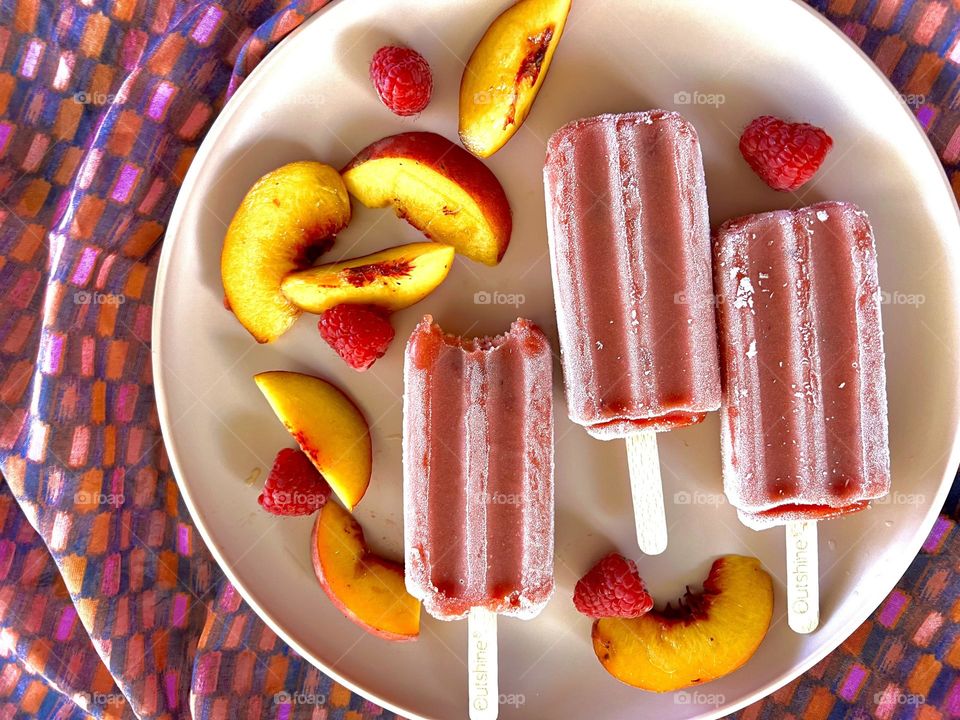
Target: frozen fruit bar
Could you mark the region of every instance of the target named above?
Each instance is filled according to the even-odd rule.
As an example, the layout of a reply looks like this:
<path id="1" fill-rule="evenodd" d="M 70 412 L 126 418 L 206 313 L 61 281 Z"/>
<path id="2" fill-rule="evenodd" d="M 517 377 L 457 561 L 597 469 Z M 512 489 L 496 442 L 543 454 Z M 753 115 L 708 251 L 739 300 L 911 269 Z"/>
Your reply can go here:
<path id="1" fill-rule="evenodd" d="M 592 117 L 573 122 L 558 130 L 549 140 L 544 174 L 554 289 L 569 415 L 598 439 L 622 438 L 647 430 L 665 430 L 698 422 L 720 405 L 720 384 L 712 288 L 708 207 L 700 147 L 695 129 L 677 113 L 656 111 Z"/>
<path id="2" fill-rule="evenodd" d="M 421 321 L 408 342 L 405 359 L 404 426 L 404 514 L 407 587 L 434 617 L 449 620 L 463 618 L 475 607 L 529 619 L 541 610 L 553 592 L 553 473 L 552 356 L 548 340 L 535 324 L 519 318 L 505 334 L 491 338 L 465 339 L 444 333 L 429 315 Z"/>
<path id="3" fill-rule="evenodd" d="M 725 492 L 746 525 L 758 529 L 800 520 L 823 519 L 860 510 L 889 492 L 890 483 L 884 362 L 876 252 L 872 230 L 867 215 L 850 203 L 829 202 L 802 209 L 749 216 L 726 223 L 719 231 L 715 247 L 715 285 L 720 297 L 719 322 L 724 388 L 722 435 Z"/>

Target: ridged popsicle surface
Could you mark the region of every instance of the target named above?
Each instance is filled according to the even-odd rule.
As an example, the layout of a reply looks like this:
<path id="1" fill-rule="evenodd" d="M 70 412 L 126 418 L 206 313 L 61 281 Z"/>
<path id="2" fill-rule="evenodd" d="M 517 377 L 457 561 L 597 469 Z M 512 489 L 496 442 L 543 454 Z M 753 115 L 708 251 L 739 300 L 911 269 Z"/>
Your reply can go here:
<path id="1" fill-rule="evenodd" d="M 804 209 L 754 215 L 728 222 L 720 228 L 715 246 L 715 284 L 720 298 L 719 321 L 723 374 L 722 441 L 725 492 L 745 524 L 759 529 L 801 519 L 823 519 L 864 509 L 870 501 L 887 495 L 890 483 L 886 392 L 877 262 L 873 232 L 866 214 L 850 203 L 826 202 Z"/>
<path id="2" fill-rule="evenodd" d="M 544 175 L 554 290 L 569 417 L 600 439 L 620 438 L 644 430 L 665 430 L 697 422 L 721 404 L 716 331 L 712 292 L 709 215 L 700 146 L 695 129 L 678 113 L 659 111 L 606 115 L 575 121 L 558 130 L 548 143 Z"/>
<path id="3" fill-rule="evenodd" d="M 496 337 L 467 340 L 445 333 L 427 315 L 408 340 L 405 361 L 404 424 L 404 515 L 407 588 L 435 618 L 450 620 L 462 618 L 475 606 L 526 619 L 537 614 L 552 595 L 554 526 L 553 483 L 552 355 L 548 339 L 534 323 L 518 319 L 507 333 Z"/>

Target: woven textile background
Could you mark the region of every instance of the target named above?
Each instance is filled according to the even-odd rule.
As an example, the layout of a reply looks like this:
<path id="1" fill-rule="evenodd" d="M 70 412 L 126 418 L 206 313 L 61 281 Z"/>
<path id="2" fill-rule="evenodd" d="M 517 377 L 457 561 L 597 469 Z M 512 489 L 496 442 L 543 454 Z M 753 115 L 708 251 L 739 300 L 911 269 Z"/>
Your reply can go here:
<path id="1" fill-rule="evenodd" d="M 250 611 L 213 563 L 185 511 L 165 456 L 154 406 L 149 352 L 153 283 L 164 228 L 181 180 L 206 130 L 228 96 L 274 44 L 327 0 L 200 2 L 169 0 L 0 0 L 0 466 L 5 482 L 0 488 L 0 718 L 59 718 L 370 718 L 390 715 L 337 685 L 296 656 Z M 960 718 L 960 545 L 955 496 L 901 585 L 845 644 L 805 676 L 744 713 L 742 718 Z M 960 3 L 955 0 L 822 0 L 812 3 L 866 50 L 904 93 L 943 159 L 956 189 L 960 189 L 960 114 L 956 108 L 960 36 Z M 315 697 L 319 702 L 284 703 L 284 693 Z M 125 303 L 100 302 L 98 298 L 121 295 Z"/>

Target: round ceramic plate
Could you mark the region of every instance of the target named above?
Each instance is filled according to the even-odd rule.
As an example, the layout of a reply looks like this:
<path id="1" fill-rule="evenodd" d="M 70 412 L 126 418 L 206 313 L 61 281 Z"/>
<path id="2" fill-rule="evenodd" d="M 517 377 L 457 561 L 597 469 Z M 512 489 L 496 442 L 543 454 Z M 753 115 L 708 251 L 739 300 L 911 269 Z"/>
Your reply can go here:
<path id="1" fill-rule="evenodd" d="M 375 451 L 372 484 L 357 513 L 376 552 L 401 558 L 401 370 L 404 342 L 418 319 L 429 311 L 449 331 L 474 334 L 502 332 L 518 314 L 532 319 L 556 339 L 541 182 L 545 141 L 562 123 L 588 115 L 660 107 L 679 110 L 699 129 L 704 153 L 712 223 L 742 214 L 835 199 L 857 202 L 875 223 L 883 290 L 894 495 L 868 512 L 821 525 L 822 624 L 812 636 L 797 636 L 786 626 L 784 530 L 749 531 L 722 498 L 718 419 L 660 437 L 670 541 L 665 555 L 639 559 L 642 574 L 661 603 L 699 583 L 718 554 L 757 555 L 775 578 L 775 620 L 757 654 L 741 670 L 692 692 L 656 695 L 622 685 L 603 670 L 592 651 L 589 620 L 577 614 L 570 599 L 576 579 L 611 548 L 637 558 L 623 445 L 594 441 L 568 421 L 557 382 L 556 594 L 543 613 L 532 621 L 504 619 L 499 626 L 503 718 L 713 718 L 755 701 L 813 665 L 846 638 L 884 598 L 908 566 L 932 526 L 958 462 L 958 311 L 960 230 L 955 202 L 935 155 L 902 98 L 852 44 L 807 6 L 794 1 L 577 0 L 540 96 L 522 130 L 488 162 L 506 189 L 514 214 L 513 239 L 501 265 L 492 269 L 458 257 L 448 281 L 423 302 L 394 316 L 397 337 L 386 356 L 363 375 L 348 368 L 321 340 L 309 315 L 273 345 L 258 346 L 222 304 L 219 258 L 225 227 L 245 192 L 260 175 L 288 161 L 317 158 L 339 168 L 366 144 L 406 130 L 430 130 L 456 140 L 458 88 L 464 60 L 507 0 L 396 0 L 382 4 L 343 0 L 325 8 L 276 49 L 243 85 L 212 127 L 184 182 L 164 243 L 154 319 L 155 375 L 161 422 L 176 476 L 203 537 L 247 602 L 292 646 L 345 685 L 406 716 L 447 719 L 466 716 L 466 623 L 443 623 L 424 615 L 421 636 L 416 643 L 393 644 L 365 633 L 334 608 L 314 578 L 308 549 L 312 518 L 278 519 L 259 510 L 256 499 L 275 452 L 293 444 L 251 379 L 256 372 L 279 369 L 317 374 L 342 386 L 356 399 L 371 423 Z M 737 152 L 739 129 L 760 113 L 803 119 L 827 128 L 837 144 L 815 182 L 796 195 L 771 192 L 752 174 Z M 373 51 L 389 42 L 413 46 L 426 56 L 435 74 L 435 94 L 427 111 L 413 119 L 398 119 L 379 104 L 366 73 Z M 422 238 L 389 211 L 355 207 L 355 218 L 327 258 L 350 257 Z"/>

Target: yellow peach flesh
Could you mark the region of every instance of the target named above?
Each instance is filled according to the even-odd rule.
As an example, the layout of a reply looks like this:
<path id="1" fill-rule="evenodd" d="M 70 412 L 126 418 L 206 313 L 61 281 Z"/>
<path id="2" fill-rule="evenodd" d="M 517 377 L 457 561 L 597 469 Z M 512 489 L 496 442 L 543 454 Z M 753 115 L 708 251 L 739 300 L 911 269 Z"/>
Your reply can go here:
<path id="1" fill-rule="evenodd" d="M 312 553 L 314 568 L 321 585 L 334 603 L 346 616 L 371 633 L 395 641 L 415 640 L 419 633 L 420 615 L 420 602 L 406 591 L 402 565 L 374 555 L 368 551 L 361 526 L 347 511 L 332 501 L 323 507 L 315 523 L 312 539 Z"/>
<path id="2" fill-rule="evenodd" d="M 668 692 L 703 683 L 729 674 L 744 664 L 754 653 L 768 630 L 773 610 L 773 590 L 771 578 L 755 558 L 730 555 L 720 558 L 714 564 L 698 602 L 698 613 L 689 617 L 677 617 L 673 614 L 655 610 L 637 619 L 603 618 L 594 623 L 592 635 L 595 653 L 605 669 L 622 682 L 649 691 Z"/>
<path id="3" fill-rule="evenodd" d="M 318 378 L 294 372 L 271 371 L 255 375 L 255 381 L 278 417 L 348 509 L 353 509 L 362 498 L 369 484 L 372 468 L 372 451 L 369 429 L 363 415 L 351 399 L 335 386 Z"/>
<path id="4" fill-rule="evenodd" d="M 342 262 L 320 266 L 293 273 L 284 279 L 281 289 L 290 301 L 306 312 L 320 313 L 342 303 L 373 304 L 395 312 L 419 302 L 436 288 L 446 277 L 453 263 L 454 247 L 435 243 L 412 243 Z"/>
<path id="5" fill-rule="evenodd" d="M 571 4 L 571 0 L 521 0 L 501 14 L 489 27 L 466 64 L 461 82 L 459 135 L 464 146 L 478 157 L 488 157 L 501 148 L 516 132 L 525 120 L 542 85 L 562 34 Z"/>
<path id="6" fill-rule="evenodd" d="M 301 312 L 283 295 L 280 288 L 283 277 L 292 271 L 309 265 L 311 251 L 330 242 L 335 234 L 348 224 L 350 219 L 349 196 L 339 173 L 333 168 L 318 162 L 296 162 L 284 166 L 260 178 L 246 195 L 228 227 L 221 256 L 221 275 L 227 303 L 237 318 L 259 343 L 271 342 L 287 331 Z"/>
<path id="7" fill-rule="evenodd" d="M 349 191 L 367 207 L 378 208 L 393 206 L 398 216 L 406 220 L 430 239 L 453 246 L 457 252 L 485 264 L 494 265 L 498 263 L 506 244 L 473 197 L 454 181 L 423 163 L 411 159 L 383 158 L 367 161 L 344 172 L 344 179 Z"/>

